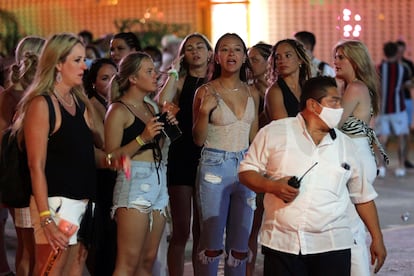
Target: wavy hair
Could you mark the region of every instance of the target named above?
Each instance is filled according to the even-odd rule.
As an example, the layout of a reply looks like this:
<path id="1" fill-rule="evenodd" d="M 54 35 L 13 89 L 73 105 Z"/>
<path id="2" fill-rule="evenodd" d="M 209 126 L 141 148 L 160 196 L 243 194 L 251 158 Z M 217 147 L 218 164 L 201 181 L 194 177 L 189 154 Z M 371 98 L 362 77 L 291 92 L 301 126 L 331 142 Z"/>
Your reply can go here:
<path id="1" fill-rule="evenodd" d="M 333 54 L 335 55 L 339 48 L 343 50 L 344 56 L 348 59 L 352 66 L 355 72 L 356 77 L 364 83 L 368 88 L 370 93 L 371 99 L 374 115 L 378 114 L 379 110 L 379 76 L 377 72 L 373 61 L 366 46 L 360 41 L 354 40 L 340 41 L 334 48 Z"/>
<path id="2" fill-rule="evenodd" d="M 278 79 L 279 75 L 277 69 L 277 57 L 276 52 L 279 45 L 283 44 L 287 44 L 291 46 L 294 50 L 297 55 L 302 62 L 302 66 L 300 66 L 299 77 L 299 83 L 302 88 L 305 81 L 311 77 L 311 61 L 302 43 L 295 39 L 285 39 L 277 42 L 272 48 L 271 54 L 268 61 L 269 70 L 268 79 L 270 85 L 274 83 Z"/>

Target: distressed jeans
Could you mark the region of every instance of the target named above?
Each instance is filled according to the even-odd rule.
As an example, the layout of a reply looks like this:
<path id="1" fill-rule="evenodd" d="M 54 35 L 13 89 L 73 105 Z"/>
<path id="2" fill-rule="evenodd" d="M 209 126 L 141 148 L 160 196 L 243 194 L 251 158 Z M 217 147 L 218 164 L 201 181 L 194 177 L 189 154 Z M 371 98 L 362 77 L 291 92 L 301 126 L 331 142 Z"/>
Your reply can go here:
<path id="1" fill-rule="evenodd" d="M 242 259 L 236 258 L 232 255 L 232 252 L 239 252 L 249 257 L 248 241 L 253 219 L 253 215 L 255 207 L 255 193 L 239 182 L 238 175 L 239 164 L 243 158 L 246 151 L 234 152 L 228 152 L 214 149 L 204 148 L 202 151 L 198 170 L 196 187 L 199 207 L 200 221 L 201 230 L 198 248 L 198 254 L 200 262 L 198 265 L 198 275 L 207 275 L 216 276 L 219 262 L 221 256 L 226 256 L 225 267 L 225 275 L 245 275 L 247 257 Z M 218 256 L 210 257 L 206 255 L 206 250 L 211 251 L 222 251 Z M 225 237 L 225 247 L 223 250 L 223 244 L 224 230 L 226 230 Z"/>

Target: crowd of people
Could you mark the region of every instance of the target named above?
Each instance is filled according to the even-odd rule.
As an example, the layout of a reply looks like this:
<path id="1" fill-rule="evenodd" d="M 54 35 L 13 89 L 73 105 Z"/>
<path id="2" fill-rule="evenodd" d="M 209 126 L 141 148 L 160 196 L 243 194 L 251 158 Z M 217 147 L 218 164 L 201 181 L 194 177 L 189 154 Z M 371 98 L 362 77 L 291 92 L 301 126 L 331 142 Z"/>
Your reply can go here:
<path id="1" fill-rule="evenodd" d="M 15 60 L 0 96 L 0 130 L 12 129 L 27 155 L 32 187 L 31 203 L 25 208 L 0 207 L 0 275 L 60 275 L 81 275 L 86 268 L 90 275 L 183 275 L 186 245 L 191 235 L 193 239 L 191 258 L 194 275 L 216 276 L 222 260 L 225 275 L 255 275 L 255 263 L 260 243 L 264 259 L 264 275 L 370 275 L 370 265 L 377 273 L 385 261 L 386 253 L 375 203 L 375 178 L 385 176 L 389 159 L 386 152 L 389 135 L 398 137 L 398 164 L 394 172 L 396 177 L 405 177 L 407 169 L 414 168 L 409 158 L 410 131 L 414 129 L 412 104 L 414 64 L 403 56 L 406 46 L 403 41 L 384 43 L 384 61 L 376 65 L 363 41 L 345 40 L 333 44 L 332 63 L 321 61 L 313 55 L 316 39 L 313 33 L 304 30 L 273 44 L 260 42 L 249 48 L 237 33 L 225 33 L 214 45 L 201 33 L 191 33 L 182 39 L 170 34 L 162 40 L 162 49 L 153 44 L 144 46 L 133 32 L 121 32 L 98 42 L 88 30 L 77 34 L 59 33 L 47 38 L 27 36 L 16 47 Z M 8 267 L 4 245 L 4 228 L 9 211 L 13 219 L 17 235 L 16 268 Z M 371 246 L 366 246 L 366 228 L 371 238 Z"/>

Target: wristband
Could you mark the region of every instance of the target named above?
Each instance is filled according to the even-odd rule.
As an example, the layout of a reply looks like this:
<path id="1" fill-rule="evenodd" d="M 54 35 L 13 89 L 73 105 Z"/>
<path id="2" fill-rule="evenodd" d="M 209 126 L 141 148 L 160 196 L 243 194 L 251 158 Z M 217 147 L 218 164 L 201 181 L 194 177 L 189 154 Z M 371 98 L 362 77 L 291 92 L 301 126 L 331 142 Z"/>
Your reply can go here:
<path id="1" fill-rule="evenodd" d="M 178 80 L 179 79 L 179 75 L 177 70 L 175 69 L 171 69 L 166 72 L 171 76 L 174 76 L 175 80 Z"/>
<path id="2" fill-rule="evenodd" d="M 135 139 L 136 141 L 141 147 L 145 145 L 147 143 L 142 139 L 141 135 L 138 135 Z"/>
<path id="3" fill-rule="evenodd" d="M 41 227 L 45 227 L 50 224 L 54 222 L 52 218 L 50 217 L 51 216 L 47 217 L 40 222 Z"/>
<path id="4" fill-rule="evenodd" d="M 44 211 L 43 211 L 39 213 L 39 215 L 40 217 L 49 216 L 51 215 L 51 212 L 48 210 Z"/>

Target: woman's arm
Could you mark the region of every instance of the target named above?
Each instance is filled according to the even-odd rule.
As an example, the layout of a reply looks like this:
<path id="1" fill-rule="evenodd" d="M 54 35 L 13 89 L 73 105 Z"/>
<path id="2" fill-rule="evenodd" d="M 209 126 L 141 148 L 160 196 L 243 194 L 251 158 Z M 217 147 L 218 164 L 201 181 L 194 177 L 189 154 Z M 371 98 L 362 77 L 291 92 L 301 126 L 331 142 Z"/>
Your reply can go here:
<path id="1" fill-rule="evenodd" d="M 217 96 L 212 93 L 212 91 L 208 90 L 207 86 L 203 86 L 196 90 L 193 106 L 193 127 L 192 131 L 194 143 L 199 146 L 203 146 L 204 143 L 207 137 L 208 130 L 209 116 L 212 110 L 217 107 L 218 103 Z"/>
<path id="2" fill-rule="evenodd" d="M 104 122 L 105 142 L 105 149 L 106 153 L 111 153 L 114 158 L 122 156 L 128 156 L 132 158 L 144 144 L 142 143 L 147 143 L 154 139 L 154 137 L 160 134 L 163 124 L 157 121 L 157 117 L 151 118 L 147 123 L 143 133 L 137 134 L 137 138 L 125 145 L 121 147 L 121 144 L 124 130 L 128 125 L 132 123 L 133 118 L 129 111 L 122 105 L 118 103 L 114 103 L 109 108 Z"/>
<path id="3" fill-rule="evenodd" d="M 268 118 L 270 121 L 288 117 L 288 115 L 286 109 L 284 105 L 284 101 L 283 97 L 282 92 L 279 86 L 275 83 L 275 84 L 269 87 L 266 92 L 265 96 L 264 105 L 264 109 L 267 114 Z"/>
<path id="4" fill-rule="evenodd" d="M 45 172 L 45 167 L 47 155 L 47 150 L 49 130 L 49 117 L 44 115 L 49 113 L 48 105 L 44 97 L 39 96 L 34 98 L 29 105 L 26 112 L 23 125 L 24 137 L 32 185 L 32 190 L 36 203 L 39 212 L 49 211 L 48 198 L 48 193 L 47 182 Z M 56 250 L 57 247 L 64 249 L 68 246 L 68 239 L 64 233 L 60 232 L 55 223 L 51 223 L 42 226 L 46 236 L 51 246 Z"/>

